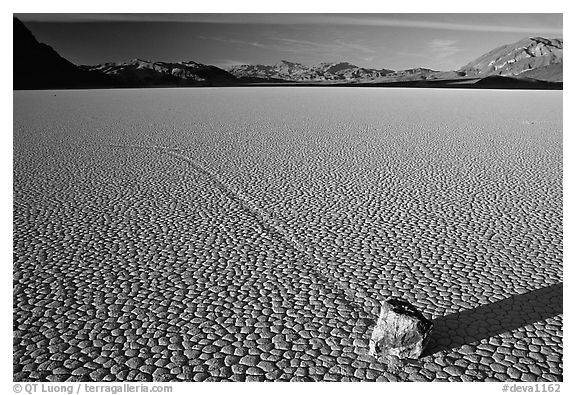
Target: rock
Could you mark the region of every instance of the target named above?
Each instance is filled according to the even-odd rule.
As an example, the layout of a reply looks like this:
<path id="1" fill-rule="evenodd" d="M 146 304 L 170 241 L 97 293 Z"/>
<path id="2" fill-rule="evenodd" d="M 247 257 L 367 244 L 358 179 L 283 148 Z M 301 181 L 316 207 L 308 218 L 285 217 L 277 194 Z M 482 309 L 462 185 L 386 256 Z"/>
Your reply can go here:
<path id="1" fill-rule="evenodd" d="M 137 369 L 144 364 L 142 358 L 136 357 L 132 357 L 125 362 L 126 365 L 132 369 Z"/>
<path id="2" fill-rule="evenodd" d="M 392 297 L 382 304 L 379 318 L 373 331 L 369 346 L 369 351 L 372 356 L 382 356 L 386 357 L 393 356 L 403 359 L 409 358 L 414 359 L 419 358 L 426 346 L 432 331 L 433 323 L 429 320 L 411 304 L 407 301 L 400 298 Z"/>

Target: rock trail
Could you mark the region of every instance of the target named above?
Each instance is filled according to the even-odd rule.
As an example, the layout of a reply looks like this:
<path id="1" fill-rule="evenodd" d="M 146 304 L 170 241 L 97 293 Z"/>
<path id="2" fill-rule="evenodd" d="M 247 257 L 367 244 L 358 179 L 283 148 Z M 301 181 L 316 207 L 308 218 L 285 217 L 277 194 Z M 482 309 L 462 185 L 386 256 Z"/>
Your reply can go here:
<path id="1" fill-rule="evenodd" d="M 220 190 L 237 203 L 266 229 L 277 235 L 287 244 L 304 255 L 310 263 L 310 269 L 326 283 L 336 288 L 344 294 L 347 299 L 346 304 L 353 314 L 357 315 L 359 320 L 374 321 L 374 313 L 379 307 L 379 302 L 361 290 L 354 290 L 335 276 L 330 271 L 330 264 L 326 259 L 315 254 L 299 241 L 290 230 L 283 226 L 280 222 L 258 206 L 249 196 L 225 183 L 219 175 L 192 157 L 180 153 L 183 149 L 174 147 L 130 145 L 110 145 L 114 148 L 152 150 L 158 150 L 188 163 L 194 170 L 210 179 Z M 363 335 L 363 341 L 355 343 L 361 347 L 360 353 L 364 356 L 367 352 L 369 333 Z M 325 270 L 319 270 L 317 264 Z"/>

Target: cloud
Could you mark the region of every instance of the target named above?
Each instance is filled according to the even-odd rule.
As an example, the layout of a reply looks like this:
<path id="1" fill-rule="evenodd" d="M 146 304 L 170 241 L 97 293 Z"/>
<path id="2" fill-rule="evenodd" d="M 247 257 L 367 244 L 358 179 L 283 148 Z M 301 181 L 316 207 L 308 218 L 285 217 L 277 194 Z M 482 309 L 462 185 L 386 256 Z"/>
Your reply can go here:
<path id="1" fill-rule="evenodd" d="M 278 42 L 286 43 L 295 47 L 297 46 L 313 48 L 320 49 L 324 49 L 331 48 L 333 47 L 328 44 L 320 43 L 307 40 L 303 40 L 276 37 L 271 39 Z"/>
<path id="2" fill-rule="evenodd" d="M 437 59 L 443 59 L 451 56 L 461 51 L 456 45 L 456 40 L 436 39 L 428 42 L 428 47 L 432 53 L 432 56 Z"/>
<path id="3" fill-rule="evenodd" d="M 366 53 L 375 53 L 378 52 L 371 48 L 355 43 L 350 43 L 344 42 L 340 40 L 336 40 L 335 43 L 344 47 Z"/>
<path id="4" fill-rule="evenodd" d="M 278 37 L 273 37 L 269 40 L 276 42 L 271 46 L 276 50 L 286 52 L 302 54 L 310 54 L 312 53 L 328 55 L 347 53 L 354 51 L 358 51 L 369 54 L 376 53 L 375 50 L 357 43 L 346 42 L 341 40 L 335 40 L 331 42 L 316 42 L 308 40 L 294 39 Z"/>
<path id="5" fill-rule="evenodd" d="M 199 35 L 195 37 L 204 40 L 211 40 L 224 43 L 246 45 L 270 50 L 274 50 L 282 52 L 293 53 L 301 55 L 318 54 L 328 55 L 346 53 L 353 51 L 359 51 L 368 54 L 376 53 L 376 51 L 357 43 L 346 42 L 341 40 L 336 40 L 332 42 L 316 42 L 308 40 L 296 39 L 280 37 L 268 37 L 265 43 L 218 36 L 209 36 Z"/>
<path id="6" fill-rule="evenodd" d="M 212 40 L 225 43 L 238 44 L 247 45 L 262 48 L 267 48 L 267 46 L 263 44 L 256 41 L 249 41 L 229 38 L 213 36 L 214 37 L 209 37 L 201 35 L 198 35 L 197 38 L 205 40 Z"/>
<path id="7" fill-rule="evenodd" d="M 561 34 L 563 28 L 551 27 L 517 26 L 489 25 L 490 24 L 469 24 L 423 20 L 382 17 L 365 17 L 349 15 L 336 16 L 332 15 L 319 15 L 317 23 L 326 23 L 346 25 L 371 26 L 401 27 L 408 28 L 431 29 L 466 31 L 493 32 L 526 33 L 533 33 L 535 30 L 543 32 Z"/>
<path id="8" fill-rule="evenodd" d="M 426 29 L 433 29 L 465 31 L 516 33 L 534 34 L 534 32 L 556 34 L 562 34 L 562 26 L 520 26 L 460 23 L 440 21 L 411 19 L 411 17 L 399 16 L 392 17 L 385 14 L 242 14 L 185 14 L 181 13 L 173 14 L 67 14 L 47 13 L 45 14 L 16 14 L 17 17 L 24 21 L 57 22 L 186 22 L 209 23 L 248 24 L 260 24 L 275 25 L 279 24 L 300 25 L 304 24 L 309 25 L 327 24 L 332 25 L 375 26 Z"/>

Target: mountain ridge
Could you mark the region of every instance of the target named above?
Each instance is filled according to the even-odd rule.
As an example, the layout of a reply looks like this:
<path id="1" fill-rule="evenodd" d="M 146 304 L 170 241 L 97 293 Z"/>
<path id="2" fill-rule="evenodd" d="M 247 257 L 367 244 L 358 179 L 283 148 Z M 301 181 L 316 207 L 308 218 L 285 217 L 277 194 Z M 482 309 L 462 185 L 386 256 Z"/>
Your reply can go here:
<path id="1" fill-rule="evenodd" d="M 484 54 L 457 70 L 447 71 L 441 71 L 420 67 L 403 70 L 377 69 L 359 67 L 348 62 L 322 63 L 310 66 L 284 60 L 274 65 L 251 64 L 231 66 L 226 69 L 238 78 L 272 78 L 286 81 L 335 80 L 351 82 L 373 82 L 377 83 L 478 77 L 482 78 L 494 75 L 510 77 L 529 78 L 549 82 L 562 82 L 562 67 L 548 67 L 552 65 L 563 64 L 563 39 L 549 39 L 541 37 L 526 37 L 516 42 L 498 47 Z M 355 69 L 355 73 L 333 73 L 334 67 L 321 69 L 323 65 L 337 65 L 339 69 L 348 70 Z M 285 68 L 286 63 L 290 65 L 295 72 L 291 73 Z M 546 73 L 543 68 L 548 68 Z"/>
<path id="2" fill-rule="evenodd" d="M 248 64 L 244 65 L 230 66 L 226 70 L 238 78 L 278 79 L 285 81 L 339 81 L 356 82 L 379 78 L 394 71 L 386 69 L 375 69 L 359 67 L 349 62 L 344 61 L 340 62 L 323 62 L 313 65 L 306 65 L 299 63 L 282 60 L 274 65 L 263 65 L 259 64 L 253 65 Z"/>
<path id="3" fill-rule="evenodd" d="M 32 33 L 19 19 L 13 18 L 14 45 L 13 50 L 13 89 L 42 89 L 49 88 L 95 86 L 111 83 L 105 76 L 80 70 L 77 66 L 61 56 L 51 46 L 38 42 Z M 38 59 L 42 59 L 42 67 L 38 67 Z"/>
<path id="4" fill-rule="evenodd" d="M 236 78 L 225 71 L 215 66 L 207 65 L 192 61 L 171 62 L 153 61 L 138 59 L 133 59 L 126 62 L 110 62 L 98 65 L 86 65 L 80 66 L 81 69 L 89 71 L 96 71 L 105 74 L 114 78 L 116 82 L 122 85 L 140 84 L 157 85 L 173 84 L 183 86 L 216 85 L 234 83 Z"/>
<path id="5" fill-rule="evenodd" d="M 466 73 L 466 75 L 487 76 L 491 75 L 512 76 L 517 76 L 527 71 L 536 69 L 554 64 L 558 64 L 563 63 L 563 39 L 548 39 L 540 37 L 526 37 L 514 43 L 504 45 L 496 48 L 484 54 L 461 67 L 459 71 Z"/>
<path id="6" fill-rule="evenodd" d="M 486 86 L 505 82 L 506 87 L 513 86 L 516 80 L 519 87 L 535 87 L 540 82 L 543 88 L 561 89 L 563 77 L 563 40 L 538 37 L 528 37 L 511 44 L 506 44 L 489 51 L 455 71 L 441 71 L 420 67 L 403 70 L 379 69 L 360 67 L 346 61 L 332 62 L 323 62 L 313 65 L 307 65 L 283 59 L 273 65 L 235 65 L 225 69 L 192 61 L 169 62 L 134 59 L 123 62 L 111 62 L 95 65 L 75 65 L 59 55 L 53 48 L 38 41 L 22 22 L 14 17 L 14 89 L 35 89 L 87 87 L 202 86 L 229 86 L 259 84 L 335 85 L 366 86 L 430 86 L 471 87 L 484 78 L 496 76 L 507 78 L 489 79 L 481 84 Z"/>

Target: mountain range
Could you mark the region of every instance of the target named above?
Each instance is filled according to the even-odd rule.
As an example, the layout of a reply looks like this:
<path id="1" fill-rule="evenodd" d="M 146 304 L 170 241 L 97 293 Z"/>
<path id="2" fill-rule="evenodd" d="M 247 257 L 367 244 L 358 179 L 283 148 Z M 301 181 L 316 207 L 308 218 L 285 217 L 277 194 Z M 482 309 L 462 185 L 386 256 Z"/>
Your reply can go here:
<path id="1" fill-rule="evenodd" d="M 503 87 L 562 89 L 563 40 L 538 37 L 526 38 L 514 43 L 501 46 L 483 55 L 455 71 L 443 71 L 420 68 L 401 70 L 363 68 L 347 62 L 324 63 L 308 65 L 283 60 L 273 65 L 237 65 L 224 69 L 191 61 L 175 62 L 165 62 L 136 59 L 120 63 L 107 63 L 96 65 L 75 65 L 62 57 L 52 48 L 38 41 L 22 22 L 14 17 L 14 89 L 30 89 L 94 87 L 203 86 L 264 85 L 275 84 L 316 85 L 399 86 L 468 87 Z"/>
<path id="2" fill-rule="evenodd" d="M 215 66 L 201 64 L 193 61 L 179 62 L 155 62 L 139 59 L 135 59 L 127 62 L 119 63 L 106 63 L 101 65 L 89 66 L 83 65 L 78 67 L 82 70 L 95 73 L 99 73 L 113 78 L 117 84 L 126 86 L 139 85 L 177 85 L 187 86 L 216 85 L 228 85 L 236 82 L 237 78 L 225 71 Z"/>
<path id="3" fill-rule="evenodd" d="M 374 80 L 394 72 L 393 70 L 383 69 L 371 69 L 359 67 L 348 62 L 322 63 L 310 66 L 283 60 L 278 63 L 273 65 L 240 65 L 230 67 L 226 70 L 236 77 L 242 79 L 266 80 L 289 81 L 352 81 L 356 82 L 361 81 Z"/>

